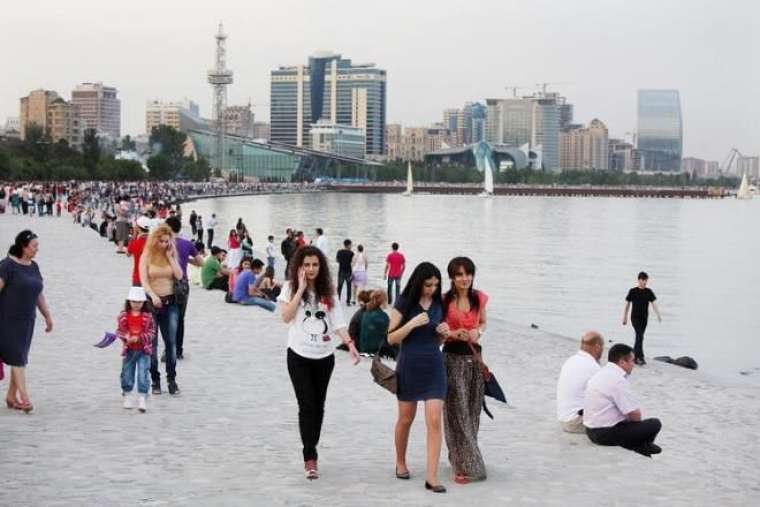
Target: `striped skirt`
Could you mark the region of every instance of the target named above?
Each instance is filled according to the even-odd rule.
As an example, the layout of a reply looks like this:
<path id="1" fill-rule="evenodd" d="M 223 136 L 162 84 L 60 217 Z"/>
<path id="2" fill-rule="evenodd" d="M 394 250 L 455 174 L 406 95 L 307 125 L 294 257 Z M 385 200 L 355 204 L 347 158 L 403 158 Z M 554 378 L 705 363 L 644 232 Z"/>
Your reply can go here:
<path id="1" fill-rule="evenodd" d="M 471 356 L 445 353 L 444 357 L 448 379 L 448 389 L 444 407 L 445 438 L 449 453 L 449 461 L 455 474 L 466 475 L 470 481 L 486 480 L 486 468 L 477 442 L 485 387 L 478 363 Z"/>

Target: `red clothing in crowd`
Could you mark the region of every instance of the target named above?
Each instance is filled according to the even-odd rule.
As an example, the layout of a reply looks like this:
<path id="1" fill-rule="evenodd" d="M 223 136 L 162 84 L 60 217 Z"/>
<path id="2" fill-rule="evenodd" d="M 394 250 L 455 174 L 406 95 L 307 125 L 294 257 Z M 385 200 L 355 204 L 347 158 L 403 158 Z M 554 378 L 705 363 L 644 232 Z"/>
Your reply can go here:
<path id="1" fill-rule="evenodd" d="M 141 283 L 139 271 L 139 265 L 141 256 L 147 241 L 147 235 L 141 235 L 129 242 L 127 250 L 128 254 L 133 257 L 133 263 L 132 282 L 133 286 L 141 286 Z"/>
<path id="2" fill-rule="evenodd" d="M 385 261 L 389 264 L 388 277 L 391 278 L 398 278 L 402 276 L 403 269 L 405 264 L 405 257 L 399 251 L 395 251 L 388 254 Z"/>

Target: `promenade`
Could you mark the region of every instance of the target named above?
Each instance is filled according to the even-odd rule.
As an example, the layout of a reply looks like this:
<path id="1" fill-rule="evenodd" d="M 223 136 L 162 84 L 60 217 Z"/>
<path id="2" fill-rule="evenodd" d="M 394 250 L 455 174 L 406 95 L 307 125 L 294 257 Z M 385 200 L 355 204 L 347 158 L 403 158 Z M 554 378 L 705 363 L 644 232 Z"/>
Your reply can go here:
<path id="1" fill-rule="evenodd" d="M 186 323 L 185 360 L 177 363 L 181 396 L 150 396 L 147 415 L 122 409 L 119 382 L 120 360 L 118 343 L 103 351 L 91 346 L 112 329 L 129 287 L 132 260 L 113 253 L 114 247 L 94 232 L 71 223 L 70 218 L 29 218 L 0 214 L 0 248 L 5 250 L 19 230 L 30 227 L 40 236 L 39 262 L 55 324 L 54 332 L 45 336 L 39 319 L 32 347 L 27 380 L 35 410 L 30 414 L 0 409 L 0 506 L 153 506 L 176 505 L 223 506 L 317 505 L 321 506 L 526 505 L 746 506 L 760 503 L 758 424 L 760 404 L 756 387 L 714 380 L 706 375 L 655 362 L 634 371 L 631 381 L 647 416 L 659 417 L 664 425 L 658 441 L 664 452 L 650 460 L 624 449 L 593 446 L 585 436 L 562 434 L 555 420 L 554 389 L 560 365 L 577 347 L 577 341 L 508 323 L 510 316 L 490 313 L 489 331 L 484 338 L 485 358 L 505 389 L 514 409 L 489 402 L 496 419 L 481 418 L 480 442 L 490 479 L 462 487 L 452 482 L 444 444 L 440 479 L 449 489 L 445 496 L 424 491 L 424 417 L 420 409 L 412 431 L 408 460 L 413 480 L 394 479 L 393 426 L 396 414 L 395 399 L 372 382 L 367 358 L 357 368 L 339 351 L 329 391 L 320 449 L 320 479 L 311 483 L 304 479 L 297 425 L 297 408 L 285 364 L 286 329 L 276 314 L 223 302 L 221 293 L 192 288 Z"/>

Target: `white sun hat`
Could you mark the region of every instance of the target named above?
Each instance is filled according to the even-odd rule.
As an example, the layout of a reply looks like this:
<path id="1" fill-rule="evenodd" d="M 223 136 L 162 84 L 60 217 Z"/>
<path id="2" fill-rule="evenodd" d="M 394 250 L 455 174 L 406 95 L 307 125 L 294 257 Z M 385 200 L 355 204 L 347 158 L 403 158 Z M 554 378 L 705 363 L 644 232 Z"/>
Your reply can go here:
<path id="1" fill-rule="evenodd" d="M 144 230 L 148 230 L 150 228 L 151 224 L 151 219 L 150 219 L 146 216 L 140 216 L 136 221 L 136 223 L 137 227 Z"/>
<path id="2" fill-rule="evenodd" d="M 145 292 L 142 287 L 132 286 L 127 297 L 128 301 L 143 302 L 147 300 Z"/>

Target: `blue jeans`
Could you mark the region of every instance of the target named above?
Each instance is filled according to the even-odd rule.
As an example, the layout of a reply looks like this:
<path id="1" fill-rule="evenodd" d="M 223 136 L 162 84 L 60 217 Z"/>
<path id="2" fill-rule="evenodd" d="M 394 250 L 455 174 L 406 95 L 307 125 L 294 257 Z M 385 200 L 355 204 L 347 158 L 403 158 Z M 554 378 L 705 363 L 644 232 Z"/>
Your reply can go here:
<path id="1" fill-rule="evenodd" d="M 267 257 L 267 267 L 275 268 L 275 257 Z"/>
<path id="2" fill-rule="evenodd" d="M 147 395 L 149 386 L 148 379 L 148 374 L 150 359 L 148 355 L 142 350 L 131 350 L 127 349 L 126 355 L 123 359 L 121 377 L 121 385 L 123 393 L 129 393 L 133 391 L 135 380 L 135 372 L 137 375 L 138 393 Z"/>
<path id="3" fill-rule="evenodd" d="M 157 331 L 153 338 L 153 351 L 150 368 L 151 377 L 153 385 L 160 385 L 160 373 L 158 367 L 158 329 L 162 336 L 165 349 L 166 363 L 166 376 L 168 382 L 173 382 L 176 377 L 176 338 L 179 319 L 179 306 L 173 302 L 164 306 L 154 313 L 157 324 Z"/>
<path id="4" fill-rule="evenodd" d="M 243 305 L 250 306 L 258 306 L 267 310 L 271 312 L 274 312 L 276 308 L 276 304 L 273 302 L 267 299 L 259 297 L 249 297 L 238 302 Z"/>
<path id="5" fill-rule="evenodd" d="M 400 292 L 400 277 L 388 277 L 387 281 L 387 285 L 388 305 L 392 304 L 394 297 L 391 291 L 394 283 L 395 285 L 395 299 L 398 299 Z"/>

